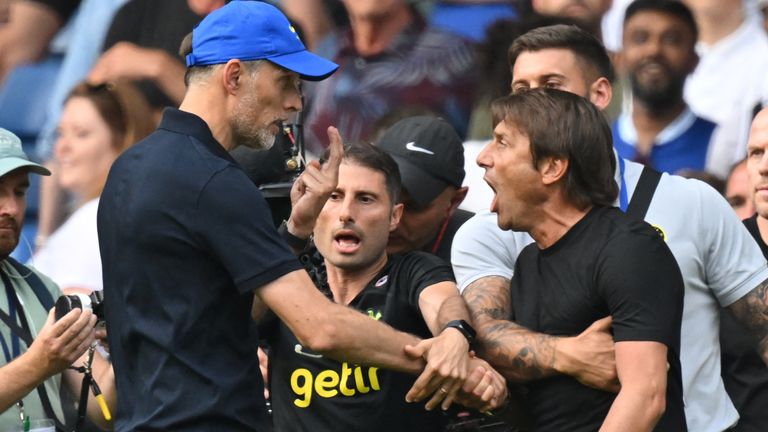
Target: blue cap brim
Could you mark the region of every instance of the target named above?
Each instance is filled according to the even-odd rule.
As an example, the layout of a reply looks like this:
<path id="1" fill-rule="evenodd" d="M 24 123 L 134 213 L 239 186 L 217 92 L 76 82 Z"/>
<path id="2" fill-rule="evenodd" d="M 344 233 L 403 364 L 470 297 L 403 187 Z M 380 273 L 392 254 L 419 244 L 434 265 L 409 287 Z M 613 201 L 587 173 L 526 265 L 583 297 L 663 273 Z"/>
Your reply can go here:
<path id="1" fill-rule="evenodd" d="M 328 77 L 336 71 L 339 66 L 333 62 L 305 50 L 277 56 L 267 57 L 268 60 L 286 69 L 290 70 L 299 74 L 302 79 L 309 81 L 320 81 Z"/>

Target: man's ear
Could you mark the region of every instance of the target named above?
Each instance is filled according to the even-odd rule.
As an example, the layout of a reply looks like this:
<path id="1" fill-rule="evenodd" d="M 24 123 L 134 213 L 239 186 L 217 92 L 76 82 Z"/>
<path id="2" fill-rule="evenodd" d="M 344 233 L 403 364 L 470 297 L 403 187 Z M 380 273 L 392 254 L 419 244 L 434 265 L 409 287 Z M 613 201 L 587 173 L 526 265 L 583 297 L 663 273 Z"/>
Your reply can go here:
<path id="1" fill-rule="evenodd" d="M 548 157 L 539 162 L 539 170 L 542 179 L 542 183 L 546 186 L 554 184 L 561 180 L 566 174 L 568 167 L 568 160 L 563 158 Z"/>
<path id="2" fill-rule="evenodd" d="M 239 59 L 230 59 L 224 66 L 222 72 L 222 83 L 228 95 L 235 95 L 238 91 L 241 85 L 241 79 L 245 72 L 245 66 Z"/>
<path id="3" fill-rule="evenodd" d="M 403 203 L 398 203 L 393 206 L 392 213 L 389 230 L 390 232 L 394 231 L 399 223 L 403 213 L 404 207 Z"/>
<path id="4" fill-rule="evenodd" d="M 468 192 L 468 186 L 463 186 L 456 189 L 454 194 L 451 200 L 449 212 L 453 213 L 465 199 Z"/>
<path id="5" fill-rule="evenodd" d="M 590 85 L 589 92 L 589 100 L 602 112 L 610 103 L 612 99 L 612 86 L 609 80 L 604 77 L 600 77 Z"/>

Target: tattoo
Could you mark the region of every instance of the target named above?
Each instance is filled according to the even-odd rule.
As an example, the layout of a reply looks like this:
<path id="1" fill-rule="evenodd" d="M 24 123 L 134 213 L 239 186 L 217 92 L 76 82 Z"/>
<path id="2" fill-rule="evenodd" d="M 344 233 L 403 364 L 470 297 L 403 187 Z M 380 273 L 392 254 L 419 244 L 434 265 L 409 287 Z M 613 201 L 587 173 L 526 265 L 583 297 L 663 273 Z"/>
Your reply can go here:
<path id="1" fill-rule="evenodd" d="M 478 353 L 509 379 L 516 381 L 526 381 L 540 378 L 554 374 L 555 348 L 555 338 L 550 336 L 533 332 L 511 321 L 511 306 L 510 281 L 502 277 L 495 276 L 481 278 L 468 286 L 463 293 L 478 333 Z"/>
<path id="2" fill-rule="evenodd" d="M 764 361 L 768 364 L 768 279 L 761 283 L 749 293 L 733 304 L 729 308 L 735 316 L 748 330 L 753 338 L 757 341 L 759 354 L 761 355 Z"/>

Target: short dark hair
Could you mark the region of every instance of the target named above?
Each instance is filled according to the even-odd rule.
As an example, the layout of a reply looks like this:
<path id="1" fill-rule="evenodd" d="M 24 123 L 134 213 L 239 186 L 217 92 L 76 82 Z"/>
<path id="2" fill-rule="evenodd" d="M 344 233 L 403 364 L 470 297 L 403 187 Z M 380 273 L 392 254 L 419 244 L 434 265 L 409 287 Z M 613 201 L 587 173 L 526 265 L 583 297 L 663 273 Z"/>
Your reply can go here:
<path id="1" fill-rule="evenodd" d="M 612 206 L 618 194 L 618 187 L 614 179 L 616 162 L 613 150 L 611 130 L 603 115 L 589 100 L 569 92 L 546 88 L 539 88 L 496 99 L 491 105 L 494 125 L 506 120 L 528 138 L 534 167 L 538 167 L 540 160 L 547 157 L 560 157 L 568 160 L 568 168 L 564 178 L 565 193 L 570 202 L 580 208 L 585 208 L 590 205 Z"/>
<path id="2" fill-rule="evenodd" d="M 391 156 L 372 143 L 364 142 L 354 142 L 345 145 L 344 150 L 343 161 L 349 161 L 356 165 L 371 169 L 380 172 L 384 175 L 387 191 L 391 201 L 391 206 L 399 202 L 402 185 L 399 169 L 397 164 Z M 326 149 L 320 163 L 327 161 L 330 151 Z"/>
<path id="3" fill-rule="evenodd" d="M 692 12 L 683 2 L 675 0 L 635 0 L 626 9 L 623 22 L 624 25 L 635 15 L 641 12 L 648 11 L 655 11 L 665 13 L 673 16 L 679 19 L 688 26 L 692 34 L 694 42 L 698 40 L 698 28 Z"/>
<path id="4" fill-rule="evenodd" d="M 585 71 L 589 69 L 595 74 L 594 78 L 605 77 L 610 81 L 614 81 L 614 72 L 612 64 L 607 52 L 601 41 L 588 32 L 574 25 L 557 24 L 534 29 L 516 38 L 509 49 L 508 54 L 510 71 L 512 70 L 519 55 L 524 52 L 533 52 L 548 49 L 566 49 L 572 52 L 580 63 Z"/>

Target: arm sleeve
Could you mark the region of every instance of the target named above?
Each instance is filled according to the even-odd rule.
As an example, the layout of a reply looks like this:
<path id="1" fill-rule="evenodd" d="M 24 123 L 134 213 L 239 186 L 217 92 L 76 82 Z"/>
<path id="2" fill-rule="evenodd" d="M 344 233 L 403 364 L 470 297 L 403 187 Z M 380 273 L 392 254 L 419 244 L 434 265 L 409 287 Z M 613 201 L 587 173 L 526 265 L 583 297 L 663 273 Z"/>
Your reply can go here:
<path id="1" fill-rule="evenodd" d="M 499 276 L 511 280 L 516 260 L 521 250 L 533 241 L 528 234 L 502 230 L 497 226 L 497 214 L 485 211 L 477 214 L 463 224 L 454 237 L 452 245 L 451 259 L 459 290 L 463 292 L 465 288 L 478 279 L 490 276 Z"/>
<path id="2" fill-rule="evenodd" d="M 598 293 L 605 301 L 610 314 L 613 318 L 614 341 L 653 341 L 663 343 L 677 351 L 679 347 L 684 288 L 682 276 L 674 257 L 659 235 L 648 225 L 643 222 L 642 230 L 615 236 L 599 256 L 595 276 Z"/>
<path id="3" fill-rule="evenodd" d="M 272 222 L 271 214 L 266 202 L 254 184 L 250 182 L 242 171 L 234 167 L 229 167 L 213 176 L 199 196 L 197 224 L 198 231 L 213 252 L 227 269 L 239 291 L 244 294 L 275 280 L 288 273 L 302 268 L 300 263 L 283 242 Z M 241 205 L 232 205 L 233 202 Z"/>
<path id="4" fill-rule="evenodd" d="M 743 224 L 731 209 L 726 200 L 713 189 L 707 185 L 697 182 L 700 186 L 699 191 L 701 196 L 699 214 L 701 221 L 701 247 L 705 261 L 703 266 L 707 283 L 722 307 L 727 307 L 747 294 L 760 283 L 768 278 L 768 267 L 759 247 Z"/>
<path id="5" fill-rule="evenodd" d="M 408 291 L 408 298 L 409 304 L 419 310 L 419 298 L 423 290 L 435 284 L 448 281 L 455 282 L 451 266 L 444 260 L 434 255 L 423 252 L 412 252 L 403 256 L 404 262 L 403 274 L 406 278 L 398 280 L 398 283 L 407 283 L 409 288 Z"/>

